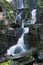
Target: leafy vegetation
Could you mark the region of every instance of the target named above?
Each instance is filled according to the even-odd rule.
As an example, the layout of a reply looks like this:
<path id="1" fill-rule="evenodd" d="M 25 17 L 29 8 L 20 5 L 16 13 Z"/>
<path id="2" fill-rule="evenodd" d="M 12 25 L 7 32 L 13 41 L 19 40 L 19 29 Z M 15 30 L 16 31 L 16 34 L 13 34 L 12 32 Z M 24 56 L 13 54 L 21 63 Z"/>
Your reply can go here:
<path id="1" fill-rule="evenodd" d="M 29 18 L 30 20 L 31 14 L 29 8 L 25 9 L 24 8 L 22 15 L 24 20 L 27 21 Z"/>
<path id="2" fill-rule="evenodd" d="M 37 4 L 40 9 L 43 5 L 43 0 L 37 0 Z"/>
<path id="3" fill-rule="evenodd" d="M 13 60 L 8 60 L 2 63 L 0 63 L 0 65 L 9 65 L 12 61 Z"/>
<path id="4" fill-rule="evenodd" d="M 30 53 L 29 57 L 23 58 L 20 62 L 19 60 L 19 65 L 24 65 L 25 63 L 33 60 L 33 58 Z M 0 65 L 10 65 L 11 62 L 12 64 L 12 60 L 7 60 L 7 61 L 0 63 Z"/>
<path id="5" fill-rule="evenodd" d="M 43 0 L 37 0 L 37 13 L 36 17 L 37 19 L 37 23 L 39 23 L 43 24 Z"/>
<path id="6" fill-rule="evenodd" d="M 1 7 L 2 5 L 2 9 L 3 7 L 5 11 L 4 18 L 8 20 L 9 22 L 13 20 L 14 16 L 14 11 L 13 10 L 14 6 L 10 4 L 5 0 L 3 0 Z"/>

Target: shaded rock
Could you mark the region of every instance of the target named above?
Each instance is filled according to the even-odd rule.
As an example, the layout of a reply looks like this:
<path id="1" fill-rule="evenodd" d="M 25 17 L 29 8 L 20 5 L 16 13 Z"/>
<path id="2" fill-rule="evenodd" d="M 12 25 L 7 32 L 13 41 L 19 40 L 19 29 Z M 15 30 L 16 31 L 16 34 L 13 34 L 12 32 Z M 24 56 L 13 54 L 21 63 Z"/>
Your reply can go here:
<path id="1" fill-rule="evenodd" d="M 15 36 L 15 29 L 11 28 L 7 28 L 5 34 L 11 36 Z"/>
<path id="2" fill-rule="evenodd" d="M 38 8 L 37 12 L 36 19 L 37 22 L 35 23 L 39 23 L 43 24 L 43 8 Z"/>
<path id="3" fill-rule="evenodd" d="M 18 65 L 19 62 L 15 61 L 14 61 L 9 64 L 10 65 Z"/>
<path id="4" fill-rule="evenodd" d="M 25 34 L 24 37 L 24 44 L 26 45 L 26 49 L 30 49 L 30 45 L 27 40 L 28 34 Z"/>
<path id="5" fill-rule="evenodd" d="M 17 44 L 18 39 L 21 37 L 23 31 L 22 28 L 17 28 L 13 30 L 6 30 L 5 34 L 4 34 L 0 32 L 0 46 L 1 50 L 0 50 L 1 53 L 0 54 L 4 54 L 8 48 L 16 44 Z M 2 51 L 3 48 L 5 50 Z M 1 46 L 2 46 L 2 47 L 1 48 Z"/>
<path id="6" fill-rule="evenodd" d="M 21 52 L 22 51 L 21 47 L 17 47 L 15 50 L 14 54 L 17 54 Z"/>
<path id="7" fill-rule="evenodd" d="M 37 47 L 38 39 L 37 41 L 37 36 L 30 32 L 28 35 L 30 39 L 31 43 L 30 46 Z"/>
<path id="8" fill-rule="evenodd" d="M 10 27 L 15 28 L 20 28 L 22 26 L 18 24 L 20 23 L 16 22 L 18 23 L 12 23 L 11 22 Z"/>
<path id="9" fill-rule="evenodd" d="M 22 35 L 23 31 L 23 29 L 21 28 L 16 28 L 16 36 L 18 36 L 18 38 Z"/>
<path id="10" fill-rule="evenodd" d="M 7 48 L 8 48 L 16 44 L 18 39 L 17 37 L 7 36 L 6 35 L 5 41 L 5 45 L 7 45 L 6 49 Z"/>
<path id="11" fill-rule="evenodd" d="M 22 25 L 22 20 L 21 19 L 17 19 L 16 23 L 19 25 L 20 28 Z"/>
<path id="12" fill-rule="evenodd" d="M 37 6 L 37 0 L 27 0 L 29 5 L 30 10 L 31 10 L 35 8 L 36 10 Z"/>
<path id="13" fill-rule="evenodd" d="M 0 8 L 0 12 L 3 12 L 2 7 L 1 5 Z M 0 1 L 0 3 L 1 3 L 1 2 Z"/>
<path id="14" fill-rule="evenodd" d="M 5 53 L 6 53 L 7 44 L 5 43 L 3 35 L 0 35 L 0 56 L 4 54 Z"/>
<path id="15" fill-rule="evenodd" d="M 4 37 L 5 38 L 4 42 L 5 40 L 5 44 L 7 47 L 5 48 L 8 48 L 16 44 L 17 44 L 18 39 L 21 37 L 23 31 L 22 28 L 16 28 L 13 30 L 7 30 Z"/>
<path id="16" fill-rule="evenodd" d="M 27 35 L 26 33 L 24 37 L 25 41 L 25 45 L 26 45 L 28 49 L 32 47 L 38 47 L 38 42 L 37 38 L 33 33 L 29 32 Z"/>
<path id="17" fill-rule="evenodd" d="M 8 28 L 5 33 L 5 34 L 10 36 L 17 37 L 19 38 L 21 35 L 23 31 L 23 29 L 21 28 L 14 28 L 16 29 L 12 28 Z"/>
<path id="18" fill-rule="evenodd" d="M 40 29 L 40 37 L 43 41 L 43 26 L 41 26 Z"/>

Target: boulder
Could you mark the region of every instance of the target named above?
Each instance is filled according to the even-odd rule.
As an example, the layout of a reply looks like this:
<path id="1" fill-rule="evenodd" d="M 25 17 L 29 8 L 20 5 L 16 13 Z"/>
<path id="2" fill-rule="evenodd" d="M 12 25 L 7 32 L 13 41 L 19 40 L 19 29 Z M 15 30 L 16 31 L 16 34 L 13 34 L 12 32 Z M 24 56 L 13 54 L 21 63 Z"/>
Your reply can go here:
<path id="1" fill-rule="evenodd" d="M 38 42 L 37 38 L 33 33 L 29 32 L 27 35 L 26 33 L 24 37 L 25 43 L 25 44 L 29 50 L 31 47 L 38 47 Z"/>

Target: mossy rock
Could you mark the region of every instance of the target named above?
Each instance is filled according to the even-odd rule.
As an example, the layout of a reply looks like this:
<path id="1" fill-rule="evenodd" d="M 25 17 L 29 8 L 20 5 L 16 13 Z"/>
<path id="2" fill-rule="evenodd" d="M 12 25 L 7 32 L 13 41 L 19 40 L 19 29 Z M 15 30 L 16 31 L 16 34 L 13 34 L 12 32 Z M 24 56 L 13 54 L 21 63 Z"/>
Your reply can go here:
<path id="1" fill-rule="evenodd" d="M 30 8 L 25 8 L 27 9 L 24 9 L 22 15 L 22 17 L 26 22 L 29 18 L 30 20 L 31 14 L 31 13 L 29 9 Z"/>
<path id="2" fill-rule="evenodd" d="M 43 49 L 43 40 L 39 41 L 39 48 L 42 49 Z"/>
<path id="3" fill-rule="evenodd" d="M 43 9 L 41 8 L 39 9 L 37 9 L 37 13 L 36 17 L 37 23 L 39 23 L 43 24 Z"/>
<path id="4" fill-rule="evenodd" d="M 37 4 L 38 8 L 41 8 L 43 5 L 43 0 L 37 0 Z"/>

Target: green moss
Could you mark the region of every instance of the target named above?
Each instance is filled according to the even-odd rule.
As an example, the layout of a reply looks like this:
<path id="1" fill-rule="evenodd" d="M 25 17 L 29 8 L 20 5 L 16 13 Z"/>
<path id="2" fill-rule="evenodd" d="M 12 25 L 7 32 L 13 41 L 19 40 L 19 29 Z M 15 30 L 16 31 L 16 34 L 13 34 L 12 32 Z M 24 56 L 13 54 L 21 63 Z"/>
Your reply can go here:
<path id="1" fill-rule="evenodd" d="M 27 8 L 23 10 L 23 15 L 22 13 L 23 16 L 23 18 L 26 22 L 29 18 L 30 20 L 31 14 L 29 8 Z"/>
<path id="2" fill-rule="evenodd" d="M 31 32 L 33 29 L 34 31 L 34 25 L 32 23 L 29 27 Z"/>
<path id="3" fill-rule="evenodd" d="M 32 55 L 30 53 L 29 57 L 24 58 L 19 64 L 19 65 L 23 65 L 27 62 L 34 60 L 33 59 Z"/>
<path id="4" fill-rule="evenodd" d="M 43 5 L 43 1 L 41 0 L 37 0 L 37 4 L 38 8 L 41 8 Z"/>
<path id="5" fill-rule="evenodd" d="M 12 61 L 13 60 L 10 60 L 6 61 L 2 63 L 0 63 L 0 65 L 9 65 Z"/>
<path id="6" fill-rule="evenodd" d="M 36 17 L 37 23 L 42 23 L 43 25 L 43 8 L 39 8 L 37 9 L 37 13 Z"/>
<path id="7" fill-rule="evenodd" d="M 43 49 L 43 41 L 42 39 L 39 43 L 39 48 L 42 49 Z"/>
<path id="8" fill-rule="evenodd" d="M 23 65 L 28 61 L 34 60 L 33 59 L 31 55 L 30 53 L 29 57 L 23 58 L 23 59 L 19 64 L 19 65 Z M 13 61 L 11 60 L 7 60 L 7 61 L 0 63 L 0 65 L 8 65 Z"/>

